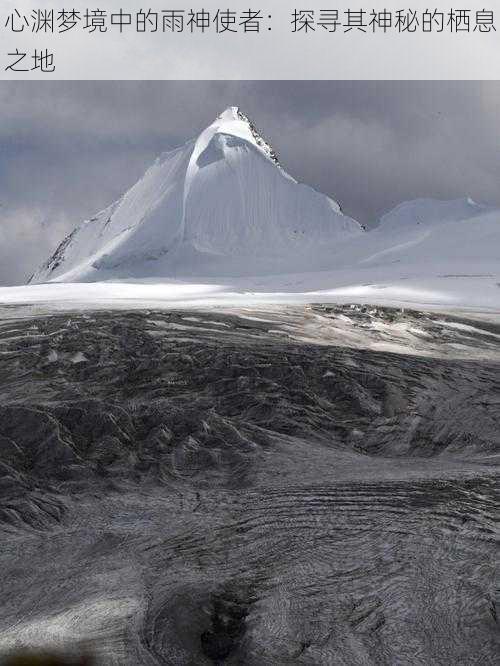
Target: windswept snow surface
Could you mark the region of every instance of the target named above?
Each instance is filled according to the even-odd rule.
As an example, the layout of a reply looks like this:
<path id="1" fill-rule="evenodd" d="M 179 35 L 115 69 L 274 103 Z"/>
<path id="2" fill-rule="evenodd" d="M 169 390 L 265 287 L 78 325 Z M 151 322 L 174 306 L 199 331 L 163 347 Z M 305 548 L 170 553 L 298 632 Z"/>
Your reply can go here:
<path id="1" fill-rule="evenodd" d="M 118 201 L 75 229 L 31 280 L 34 286 L 0 289 L 0 302 L 72 301 L 76 303 L 126 301 L 182 305 L 274 302 L 351 302 L 500 311 L 500 211 L 476 203 L 469 198 L 446 201 L 423 199 L 403 203 L 381 218 L 379 225 L 369 231 L 343 213 L 335 201 L 296 181 L 282 169 L 275 151 L 237 107 L 230 107 L 195 140 L 160 157 L 140 181 Z"/>

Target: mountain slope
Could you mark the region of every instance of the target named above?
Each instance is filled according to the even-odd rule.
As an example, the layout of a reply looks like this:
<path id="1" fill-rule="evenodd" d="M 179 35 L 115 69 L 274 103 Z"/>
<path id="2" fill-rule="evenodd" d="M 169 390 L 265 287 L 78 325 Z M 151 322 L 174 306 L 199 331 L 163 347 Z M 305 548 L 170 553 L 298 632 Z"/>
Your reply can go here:
<path id="1" fill-rule="evenodd" d="M 394 305 L 497 308 L 500 302 L 500 212 L 466 198 L 449 201 L 419 199 L 401 204 L 382 217 L 378 225 L 368 232 L 341 211 L 338 203 L 291 178 L 283 169 L 273 148 L 261 137 L 252 123 L 234 106 L 223 113 L 194 140 L 160 157 L 139 181 L 121 199 L 74 230 L 31 281 L 41 283 L 108 283 L 86 287 L 54 285 L 55 291 L 35 290 L 1 295 L 8 299 L 62 299 L 64 294 L 73 299 L 116 298 L 171 301 L 218 299 L 222 302 L 241 302 L 241 298 L 293 302 L 349 300 Z M 129 286 L 112 285 L 123 280 Z"/>
<path id="2" fill-rule="evenodd" d="M 117 202 L 80 226 L 67 237 L 46 264 L 32 278 L 31 282 L 60 281 L 96 281 L 109 279 L 203 275 L 254 275 L 263 272 L 289 272 L 296 269 L 311 270 L 317 266 L 318 254 L 324 257 L 325 267 L 337 242 L 363 233 L 360 225 L 342 213 L 336 202 L 291 178 L 281 167 L 274 151 L 236 106 L 228 109 L 194 141 L 160 157 L 140 181 Z"/>
<path id="3" fill-rule="evenodd" d="M 500 262 L 500 211 L 476 203 L 469 198 L 447 201 L 419 199 L 401 204 L 382 217 L 378 226 L 365 236 L 359 245 L 350 244 L 351 251 L 346 249 L 343 254 L 346 265 L 354 266 L 357 258 L 363 266 L 382 266 L 389 271 L 393 271 L 396 263 L 403 272 L 419 273 L 423 276 L 444 274 L 449 267 L 463 274 L 492 271 L 496 273 Z"/>

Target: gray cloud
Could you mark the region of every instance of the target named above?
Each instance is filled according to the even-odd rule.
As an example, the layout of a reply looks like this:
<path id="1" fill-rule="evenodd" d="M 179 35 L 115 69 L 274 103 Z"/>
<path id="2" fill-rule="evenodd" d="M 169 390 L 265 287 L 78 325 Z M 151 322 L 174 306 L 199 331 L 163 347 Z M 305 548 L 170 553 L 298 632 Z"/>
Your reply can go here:
<path id="1" fill-rule="evenodd" d="M 290 82 L 80 82 L 0 82 L 0 284 L 21 283 L 47 257 L 61 238 L 78 223 L 117 198 L 140 177 L 154 157 L 196 135 L 226 106 L 239 104 L 273 144 L 290 174 L 339 200 L 346 212 L 368 224 L 398 202 L 422 196 L 451 198 L 468 195 L 481 202 L 500 205 L 499 82 Z"/>

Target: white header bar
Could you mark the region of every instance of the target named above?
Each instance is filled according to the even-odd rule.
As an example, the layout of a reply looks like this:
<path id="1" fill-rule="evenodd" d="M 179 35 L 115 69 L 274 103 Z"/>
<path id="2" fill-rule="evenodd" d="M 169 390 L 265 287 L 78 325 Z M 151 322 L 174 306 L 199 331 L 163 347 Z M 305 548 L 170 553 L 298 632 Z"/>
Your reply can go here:
<path id="1" fill-rule="evenodd" d="M 248 1 L 195 0 L 191 3 L 163 0 L 149 0 L 147 6 L 140 0 L 120 0 L 93 2 L 89 0 L 1 0 L 0 19 L 0 70 L 2 79 L 92 79 L 253 79 L 500 79 L 500 5 L 497 0 L 488 0 L 484 3 L 470 2 L 470 6 L 448 0 L 409 0 L 405 9 L 395 1 L 309 0 L 297 3 L 288 0 Z"/>

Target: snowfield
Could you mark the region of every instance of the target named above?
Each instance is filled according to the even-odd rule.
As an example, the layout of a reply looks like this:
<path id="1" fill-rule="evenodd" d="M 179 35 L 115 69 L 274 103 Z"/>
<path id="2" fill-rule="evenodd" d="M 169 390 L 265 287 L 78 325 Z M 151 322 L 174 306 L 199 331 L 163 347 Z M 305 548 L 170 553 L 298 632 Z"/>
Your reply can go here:
<path id="1" fill-rule="evenodd" d="M 462 275 L 436 276 L 432 278 L 381 277 L 378 281 L 370 283 L 357 279 L 347 271 L 329 272 L 213 281 L 195 282 L 145 280 L 132 282 L 120 281 L 89 283 L 56 283 L 0 288 L 0 304 L 9 305 L 21 304 L 42 306 L 52 309 L 63 309 L 69 306 L 84 309 L 91 307 L 153 307 L 160 308 L 181 307 L 275 305 L 318 303 L 352 303 L 451 311 L 500 315 L 500 279 L 498 275 Z M 336 285 L 331 288 L 322 288 L 329 284 Z"/>
<path id="2" fill-rule="evenodd" d="M 237 107 L 230 107 L 196 139 L 160 157 L 139 182 L 115 203 L 78 227 L 61 243 L 52 257 L 32 277 L 29 286 L 0 289 L 0 303 L 42 303 L 105 304 L 136 301 L 157 306 L 212 304 L 244 305 L 258 303 L 351 302 L 414 307 L 500 311 L 500 211 L 478 204 L 468 198 L 449 201 L 422 199 L 403 203 L 381 218 L 379 224 L 368 232 L 356 221 L 343 214 L 337 202 L 296 181 L 283 170 L 274 151 Z"/>

